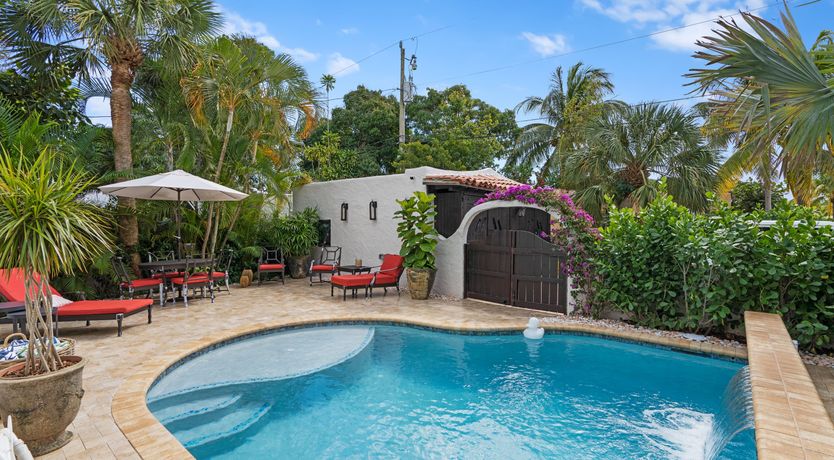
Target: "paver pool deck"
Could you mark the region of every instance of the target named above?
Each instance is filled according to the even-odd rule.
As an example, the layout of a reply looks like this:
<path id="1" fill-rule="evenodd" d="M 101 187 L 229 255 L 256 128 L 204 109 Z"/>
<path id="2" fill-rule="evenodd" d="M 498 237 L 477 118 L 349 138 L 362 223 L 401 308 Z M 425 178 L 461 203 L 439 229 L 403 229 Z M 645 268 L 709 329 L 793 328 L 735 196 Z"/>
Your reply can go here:
<path id="1" fill-rule="evenodd" d="M 123 338 L 116 337 L 115 322 L 100 321 L 87 328 L 81 323 L 62 323 L 62 335 L 77 339 L 76 352 L 89 360 L 84 372 L 84 396 L 80 412 L 69 429 L 75 434 L 72 441 L 61 449 L 42 457 L 50 459 L 84 459 L 189 458 L 188 452 L 151 415 L 144 403 L 144 394 L 150 384 L 169 364 L 201 347 L 223 339 L 268 327 L 332 321 L 367 321 L 400 322 L 447 329 L 478 330 L 523 329 L 529 316 L 547 317 L 547 313 L 465 300 L 431 299 L 427 301 L 413 301 L 406 293 L 399 297 L 390 291 L 384 298 L 380 293 L 371 299 L 349 299 L 343 302 L 341 297 L 331 297 L 328 285 L 309 286 L 304 280 L 288 280 L 287 285 L 271 282 L 259 287 L 233 288 L 231 294 L 221 292 L 214 303 L 204 300 L 192 301 L 187 309 L 181 304 L 154 309 L 154 323 L 147 325 L 142 315 L 126 318 Z M 608 329 L 581 323 L 547 323 L 545 327 L 615 336 L 709 353 L 746 357 L 746 351 L 634 331 Z M 823 389 L 834 391 L 834 372 L 820 369 L 811 373 L 824 401 Z M 11 331 L 0 328 L 0 337 Z"/>

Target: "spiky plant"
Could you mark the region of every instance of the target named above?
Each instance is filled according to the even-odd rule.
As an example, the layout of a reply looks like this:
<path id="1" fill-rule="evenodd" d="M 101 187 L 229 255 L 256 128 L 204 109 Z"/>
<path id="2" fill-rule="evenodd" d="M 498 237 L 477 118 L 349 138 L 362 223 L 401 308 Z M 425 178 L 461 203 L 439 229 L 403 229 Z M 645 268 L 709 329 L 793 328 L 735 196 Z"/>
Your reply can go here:
<path id="1" fill-rule="evenodd" d="M 0 267 L 19 267 L 24 273 L 26 322 L 29 335 L 29 346 L 26 357 L 24 375 L 34 375 L 58 370 L 63 366 L 54 345 L 50 278 L 58 274 L 86 269 L 89 262 L 111 248 L 111 238 L 107 222 L 98 208 L 79 199 L 91 183 L 91 178 L 73 164 L 68 166 L 58 164 L 52 151 L 44 148 L 33 160 L 22 155 L 16 160 L 4 149 L 0 155 Z"/>

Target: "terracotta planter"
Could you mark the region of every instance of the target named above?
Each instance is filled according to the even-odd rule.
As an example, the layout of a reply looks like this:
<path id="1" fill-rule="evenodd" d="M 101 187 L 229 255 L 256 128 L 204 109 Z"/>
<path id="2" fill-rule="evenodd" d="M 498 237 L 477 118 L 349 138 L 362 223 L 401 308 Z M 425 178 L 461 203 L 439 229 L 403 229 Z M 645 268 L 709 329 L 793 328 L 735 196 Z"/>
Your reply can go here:
<path id="1" fill-rule="evenodd" d="M 0 416 L 4 421 L 10 414 L 13 419 L 14 431 L 27 445 L 34 456 L 42 455 L 55 450 L 67 444 L 72 437 L 72 433 L 66 430 L 77 414 L 79 410 L 84 391 L 82 387 L 82 372 L 87 360 L 78 356 L 61 357 L 63 361 L 77 363 L 58 371 L 33 377 L 15 378 L 4 377 L 9 373 L 24 368 L 22 363 L 0 371 Z"/>
<path id="2" fill-rule="evenodd" d="M 311 256 L 307 255 L 307 256 L 296 257 L 286 256 L 287 266 L 287 270 L 291 278 L 296 279 L 302 279 L 307 277 L 308 273 Z"/>
<path id="3" fill-rule="evenodd" d="M 407 268 L 406 275 L 410 294 L 412 299 L 419 300 L 425 300 L 429 297 L 435 279 L 436 269 Z"/>

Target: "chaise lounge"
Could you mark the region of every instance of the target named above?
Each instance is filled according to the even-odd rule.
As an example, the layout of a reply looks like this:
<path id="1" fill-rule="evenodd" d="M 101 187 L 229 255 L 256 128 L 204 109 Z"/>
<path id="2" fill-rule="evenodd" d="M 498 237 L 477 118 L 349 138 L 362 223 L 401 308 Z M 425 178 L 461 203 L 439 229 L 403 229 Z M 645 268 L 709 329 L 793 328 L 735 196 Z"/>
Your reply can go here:
<path id="1" fill-rule="evenodd" d="M 86 321 L 88 325 L 92 320 L 117 320 L 118 336 L 122 336 L 122 326 L 123 318 L 146 311 L 148 316 L 148 323 L 152 323 L 152 311 L 153 299 L 132 299 L 128 300 L 86 300 L 72 301 L 53 307 L 53 313 L 57 322 L 63 321 Z M 25 292 L 24 273 L 20 268 L 13 269 L 0 269 L 0 294 L 8 300 L 21 302 L 25 301 Z M 55 296 L 60 296 L 57 290 L 50 286 L 51 293 Z"/>
<path id="2" fill-rule="evenodd" d="M 376 272 L 370 274 L 336 275 L 332 276 L 330 281 L 331 287 L 331 296 L 334 296 L 334 288 L 340 288 L 343 292 L 343 300 L 346 300 L 346 293 L 348 289 L 352 290 L 352 296 L 356 297 L 358 289 L 365 289 L 365 297 L 372 297 L 374 288 L 383 288 L 386 294 L 388 287 L 396 287 L 399 296 L 399 282 L 404 269 L 403 267 L 404 257 L 394 254 L 384 254 L 382 263 Z"/>

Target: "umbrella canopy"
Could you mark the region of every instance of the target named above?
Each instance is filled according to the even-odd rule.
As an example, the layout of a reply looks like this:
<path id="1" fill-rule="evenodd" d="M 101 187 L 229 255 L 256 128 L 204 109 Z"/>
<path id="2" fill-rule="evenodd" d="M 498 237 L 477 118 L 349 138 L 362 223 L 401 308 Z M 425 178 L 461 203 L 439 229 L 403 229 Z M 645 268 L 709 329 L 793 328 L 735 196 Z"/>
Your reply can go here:
<path id="1" fill-rule="evenodd" d="M 169 201 L 237 201 L 247 197 L 246 194 L 180 170 L 176 170 L 159 174 L 99 187 L 102 192 L 119 197 Z"/>

